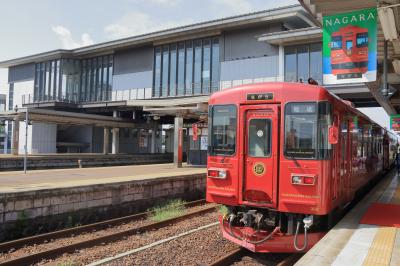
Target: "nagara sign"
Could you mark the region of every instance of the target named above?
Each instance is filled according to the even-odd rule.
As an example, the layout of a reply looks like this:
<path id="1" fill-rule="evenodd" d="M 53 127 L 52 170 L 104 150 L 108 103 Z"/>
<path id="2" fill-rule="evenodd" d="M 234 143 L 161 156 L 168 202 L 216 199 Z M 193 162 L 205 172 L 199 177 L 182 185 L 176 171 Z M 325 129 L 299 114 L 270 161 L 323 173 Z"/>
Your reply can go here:
<path id="1" fill-rule="evenodd" d="M 368 9 L 328 16 L 323 16 L 323 80 L 324 84 L 343 84 L 375 81 L 377 72 L 377 8 Z"/>

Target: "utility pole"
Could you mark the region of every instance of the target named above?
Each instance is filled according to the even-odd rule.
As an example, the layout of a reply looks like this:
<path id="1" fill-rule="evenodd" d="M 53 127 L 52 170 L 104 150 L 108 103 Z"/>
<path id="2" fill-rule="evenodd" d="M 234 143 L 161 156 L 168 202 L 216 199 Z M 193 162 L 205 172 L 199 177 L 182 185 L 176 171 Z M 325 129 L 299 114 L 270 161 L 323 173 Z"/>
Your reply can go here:
<path id="1" fill-rule="evenodd" d="M 26 111 L 25 124 L 25 141 L 24 152 L 25 150 L 24 157 L 24 174 L 26 174 L 27 170 L 27 152 L 28 154 L 27 147 L 28 130 L 28 109 L 29 111 L 28 107 L 26 107 Z"/>

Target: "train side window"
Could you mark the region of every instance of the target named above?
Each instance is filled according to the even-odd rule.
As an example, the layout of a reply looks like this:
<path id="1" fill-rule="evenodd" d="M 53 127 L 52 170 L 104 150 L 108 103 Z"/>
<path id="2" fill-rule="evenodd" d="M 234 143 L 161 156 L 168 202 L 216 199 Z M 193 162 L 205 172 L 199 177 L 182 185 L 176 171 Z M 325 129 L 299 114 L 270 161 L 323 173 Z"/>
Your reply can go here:
<path id="1" fill-rule="evenodd" d="M 357 156 L 358 158 L 363 157 L 364 150 L 363 141 L 364 143 L 363 134 L 363 129 L 361 126 L 358 130 L 357 135 Z"/>
<path id="2" fill-rule="evenodd" d="M 317 159 L 328 159 L 330 158 L 332 146 L 329 144 L 328 137 L 329 126 L 332 125 L 332 108 L 330 102 L 318 102 L 318 111 L 317 134 Z"/>

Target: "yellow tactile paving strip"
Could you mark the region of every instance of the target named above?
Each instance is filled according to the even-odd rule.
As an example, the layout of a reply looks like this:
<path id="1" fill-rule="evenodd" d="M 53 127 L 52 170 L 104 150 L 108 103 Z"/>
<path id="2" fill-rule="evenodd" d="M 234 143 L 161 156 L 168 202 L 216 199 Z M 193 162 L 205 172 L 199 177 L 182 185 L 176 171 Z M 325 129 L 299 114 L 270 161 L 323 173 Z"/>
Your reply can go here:
<path id="1" fill-rule="evenodd" d="M 390 266 L 399 266 L 400 264 L 400 230 L 398 227 L 397 230 L 395 242 L 394 246 L 395 246 L 394 250 L 393 251 L 390 263 Z"/>
<path id="2" fill-rule="evenodd" d="M 363 264 L 364 266 L 387 265 L 399 265 L 399 246 L 398 248 L 399 241 L 399 232 L 400 230 L 394 227 L 380 227 L 377 233 L 374 238 L 373 242 L 368 252 L 368 254 Z M 390 203 L 393 204 L 400 204 L 400 184 L 394 193 Z M 396 246 L 397 248 L 393 248 Z"/>
<path id="3" fill-rule="evenodd" d="M 396 228 L 392 227 L 380 227 L 377 233 L 374 238 L 373 242 L 368 252 L 368 254 L 362 265 L 366 266 L 390 265 L 390 261 L 392 256 L 393 247 L 396 234 Z"/>

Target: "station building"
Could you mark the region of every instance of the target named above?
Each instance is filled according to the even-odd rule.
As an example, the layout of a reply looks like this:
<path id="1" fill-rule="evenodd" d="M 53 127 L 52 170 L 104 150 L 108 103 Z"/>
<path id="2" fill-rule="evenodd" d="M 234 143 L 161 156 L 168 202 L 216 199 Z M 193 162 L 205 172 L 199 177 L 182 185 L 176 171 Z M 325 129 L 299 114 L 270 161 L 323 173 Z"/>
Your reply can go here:
<path id="1" fill-rule="evenodd" d="M 20 154 L 24 152 L 25 135 L 27 135 L 28 154 L 53 153 L 160 153 L 176 151 L 179 134 L 183 134 L 183 151 L 189 163 L 202 165 L 206 163 L 207 141 L 207 103 L 210 93 L 243 84 L 277 81 L 300 82 L 312 77 L 322 84 L 322 31 L 313 18 L 300 4 L 280 8 L 209 21 L 131 37 L 70 50 L 56 50 L 0 62 L 0 67 L 9 69 L 8 84 L 9 88 L 6 104 L 6 111 L 1 112 L 0 118 L 7 121 L 4 153 Z M 327 87 L 333 92 L 345 99 L 353 101 L 357 107 L 384 106 L 365 83 Z M 29 118 L 28 132 L 24 131 L 26 111 Z M 197 136 L 193 138 L 192 124 L 199 128 Z"/>

